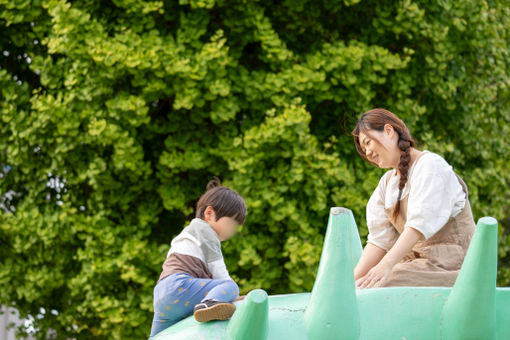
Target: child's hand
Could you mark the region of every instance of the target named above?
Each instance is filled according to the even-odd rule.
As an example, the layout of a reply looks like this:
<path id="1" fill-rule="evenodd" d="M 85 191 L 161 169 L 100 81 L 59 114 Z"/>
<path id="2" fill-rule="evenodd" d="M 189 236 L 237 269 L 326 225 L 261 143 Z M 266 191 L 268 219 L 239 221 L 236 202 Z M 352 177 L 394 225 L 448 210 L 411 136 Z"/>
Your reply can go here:
<path id="1" fill-rule="evenodd" d="M 234 302 L 236 301 L 240 301 L 244 299 L 246 296 L 247 295 L 242 295 L 244 296 L 240 296 L 235 299 Z"/>

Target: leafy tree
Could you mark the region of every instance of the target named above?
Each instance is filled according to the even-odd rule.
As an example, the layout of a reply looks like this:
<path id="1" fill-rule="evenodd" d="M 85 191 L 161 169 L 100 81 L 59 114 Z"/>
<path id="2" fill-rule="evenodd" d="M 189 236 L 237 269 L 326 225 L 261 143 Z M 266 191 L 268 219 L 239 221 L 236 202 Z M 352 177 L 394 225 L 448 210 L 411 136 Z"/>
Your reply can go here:
<path id="1" fill-rule="evenodd" d="M 237 237 L 223 245 L 228 268 L 245 293 L 256 286 L 274 293 L 309 291 L 313 284 L 330 206 L 346 206 L 354 211 L 362 237 L 366 237 L 365 204 L 384 171 L 367 165 L 356 153 L 350 133 L 359 114 L 373 107 L 386 107 L 403 118 L 422 148 L 442 154 L 468 184 L 475 218 L 490 214 L 501 221 L 499 284 L 510 283 L 509 186 L 510 182 L 509 27 L 509 1 L 327 0 L 234 1 L 216 0 L 144 1 L 139 0 L 83 1 L 0 0 L 0 164 L 2 168 L 0 183 L 0 303 L 16 307 L 23 316 L 32 315 L 40 339 L 50 336 L 104 339 L 140 338 L 148 335 L 152 313 L 152 291 L 170 241 L 193 216 L 195 203 L 213 174 L 246 197 L 249 213 Z"/>

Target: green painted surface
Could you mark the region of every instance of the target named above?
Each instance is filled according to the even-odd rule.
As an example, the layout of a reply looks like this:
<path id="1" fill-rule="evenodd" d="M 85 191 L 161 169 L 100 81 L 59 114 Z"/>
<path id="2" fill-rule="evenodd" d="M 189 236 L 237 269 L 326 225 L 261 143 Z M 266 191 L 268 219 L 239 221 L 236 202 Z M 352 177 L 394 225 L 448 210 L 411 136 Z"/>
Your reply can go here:
<path id="1" fill-rule="evenodd" d="M 479 220 L 476 230 L 465 258 L 465 263 L 470 265 L 463 267 L 457 279 L 443 311 L 442 334 L 443 338 L 448 340 L 475 339 L 496 339 L 496 302 L 495 298 L 497 271 L 497 237 L 498 225 L 496 220 L 488 216 Z"/>
<path id="2" fill-rule="evenodd" d="M 263 290 L 257 289 L 250 292 L 245 299 L 243 303 L 239 306 L 231 320 L 228 322 L 227 331 L 227 339 L 260 340 L 267 339 L 269 314 L 268 311 L 268 294 Z"/>
<path id="3" fill-rule="evenodd" d="M 360 338 L 360 319 L 357 304 L 357 300 L 353 270 L 361 254 L 361 247 L 358 239 L 357 243 L 358 247 L 354 247 L 352 234 L 358 234 L 352 214 L 348 209 L 340 208 L 332 208 L 330 215 L 318 272 L 309 302 L 304 315 L 304 322 L 306 333 L 310 339 L 334 340 L 339 338 L 352 339 Z M 344 243 L 344 247 L 337 246 Z"/>
<path id="4" fill-rule="evenodd" d="M 355 290 L 352 269 L 361 252 L 361 246 L 352 214 L 348 209 L 332 208 L 317 277 L 312 293 L 267 296 L 260 290 L 252 291 L 245 301 L 236 302 L 238 309 L 230 321 L 218 321 L 202 324 L 189 317 L 156 335 L 152 340 L 197 339 L 236 339 L 251 340 L 266 339 L 270 340 L 301 339 L 427 339 L 510 339 L 510 288 L 495 288 L 497 256 L 497 221 L 491 218 L 480 219 L 457 282 L 453 288 L 426 287 L 402 287 Z"/>

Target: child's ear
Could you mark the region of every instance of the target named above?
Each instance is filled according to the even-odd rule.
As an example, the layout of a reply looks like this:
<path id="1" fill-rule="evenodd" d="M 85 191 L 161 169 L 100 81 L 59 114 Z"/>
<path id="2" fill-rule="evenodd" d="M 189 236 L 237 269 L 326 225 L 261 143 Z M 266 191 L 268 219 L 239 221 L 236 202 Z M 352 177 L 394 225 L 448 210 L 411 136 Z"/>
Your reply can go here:
<path id="1" fill-rule="evenodd" d="M 216 219 L 215 212 L 212 206 L 207 206 L 204 212 L 204 219 L 207 221 L 211 221 L 216 222 Z"/>

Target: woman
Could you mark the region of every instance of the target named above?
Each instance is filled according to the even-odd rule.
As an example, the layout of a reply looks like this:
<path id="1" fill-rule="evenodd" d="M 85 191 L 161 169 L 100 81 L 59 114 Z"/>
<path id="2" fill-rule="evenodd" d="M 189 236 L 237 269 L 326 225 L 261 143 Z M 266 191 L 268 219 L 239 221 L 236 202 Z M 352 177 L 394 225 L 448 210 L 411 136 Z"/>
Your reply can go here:
<path id="1" fill-rule="evenodd" d="M 452 286 L 456 280 L 475 227 L 468 197 L 468 190 L 461 178 L 457 176 L 450 165 L 440 156 L 434 153 L 415 149 L 415 142 L 404 122 L 391 112 L 384 109 L 373 109 L 363 114 L 353 132 L 356 147 L 361 156 L 370 163 L 381 168 L 394 168 L 384 174 L 369 201 L 366 213 L 369 232 L 367 243 L 354 272 L 357 287 L 363 288 L 397 286 Z"/>

